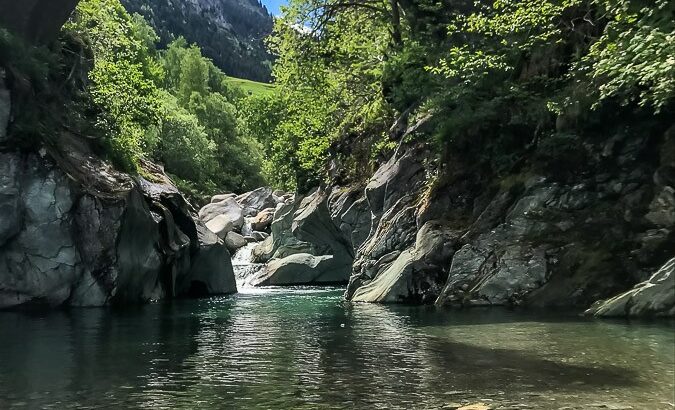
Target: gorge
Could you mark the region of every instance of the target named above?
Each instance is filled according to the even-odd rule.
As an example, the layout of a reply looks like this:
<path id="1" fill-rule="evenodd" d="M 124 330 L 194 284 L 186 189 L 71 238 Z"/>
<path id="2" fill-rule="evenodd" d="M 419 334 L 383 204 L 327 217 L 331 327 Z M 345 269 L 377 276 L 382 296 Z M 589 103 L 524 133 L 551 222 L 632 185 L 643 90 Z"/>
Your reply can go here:
<path id="1" fill-rule="evenodd" d="M 658 81 L 641 83 L 625 104 L 615 95 L 589 102 L 596 95 L 582 87 L 608 90 L 612 79 L 596 86 L 585 74 L 584 61 L 560 62 L 571 55 L 592 53 L 612 24 L 595 15 L 597 2 L 551 3 L 541 11 L 529 2 L 442 5 L 403 2 L 352 9 L 339 2 L 291 2 L 286 16 L 278 20 L 270 43 L 276 57 L 274 92 L 259 95 L 235 89 L 198 47 L 178 38 L 155 49 L 154 29 L 115 0 L 0 2 L 0 408 L 422 408 L 471 410 L 502 409 L 675 408 L 675 136 L 672 67 L 654 75 Z M 454 12 L 472 22 L 463 36 L 495 53 L 495 45 L 472 37 L 502 35 L 518 61 L 505 69 L 509 55 L 467 54 L 463 44 L 433 67 L 424 54 L 458 40 L 445 30 Z M 557 45 L 542 49 L 508 36 L 550 27 L 530 15 L 533 9 L 575 24 L 557 43 L 550 32 L 528 39 Z M 314 31 L 287 23 L 295 17 L 322 25 Z M 653 24 L 652 38 L 672 26 L 665 18 Z M 670 5 L 657 4 L 650 15 L 669 15 Z M 382 20 L 380 6 L 402 11 L 397 24 L 390 9 Z M 515 16 L 508 34 L 497 23 Z M 327 14 L 321 15 L 303 14 L 310 5 Z M 439 43 L 424 52 L 425 41 Z"/>

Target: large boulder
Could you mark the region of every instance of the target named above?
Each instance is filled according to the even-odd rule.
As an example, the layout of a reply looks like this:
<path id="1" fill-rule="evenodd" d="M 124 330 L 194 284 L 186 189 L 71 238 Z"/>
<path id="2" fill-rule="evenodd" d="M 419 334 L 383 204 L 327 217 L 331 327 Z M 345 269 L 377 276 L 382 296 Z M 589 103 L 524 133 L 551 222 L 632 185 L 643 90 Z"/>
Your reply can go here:
<path id="1" fill-rule="evenodd" d="M 261 211 L 268 208 L 274 208 L 277 204 L 274 198 L 272 189 L 268 187 L 262 187 L 250 192 L 237 196 L 236 200 L 240 205 L 243 208 L 245 216 L 255 216 Z"/>
<path id="2" fill-rule="evenodd" d="M 254 262 L 263 263 L 275 258 L 283 258 L 290 255 L 300 253 L 305 253 L 316 254 L 314 246 L 307 242 L 302 241 L 294 236 L 291 230 L 294 215 L 300 204 L 299 201 L 278 204 L 274 214 L 274 219 L 270 226 L 271 235 L 258 245 L 253 251 Z"/>
<path id="3" fill-rule="evenodd" d="M 230 197 L 223 200 L 209 204 L 200 209 L 199 214 L 200 218 L 210 230 L 221 238 L 225 238 L 228 232 L 239 230 L 244 226 L 244 214 L 242 208 L 234 199 Z"/>
<path id="4" fill-rule="evenodd" d="M 587 310 L 584 314 L 600 317 L 645 317 L 649 316 L 666 317 L 675 317 L 675 257 L 666 263 L 653 275 L 647 281 L 637 284 L 634 288 L 609 299 L 597 302 Z"/>
<path id="5" fill-rule="evenodd" d="M 350 270 L 348 265 L 345 265 L 336 260 L 330 255 L 316 256 L 309 254 L 296 254 L 280 259 L 276 259 L 272 261 L 262 270 L 248 279 L 247 283 L 252 286 L 289 285 L 312 285 L 343 284 L 347 282 Z"/>
<path id="6" fill-rule="evenodd" d="M 363 190 L 359 185 L 354 187 L 343 188 L 337 187 L 332 189 L 328 201 L 328 207 L 332 221 L 340 230 L 343 236 L 347 241 L 353 252 L 355 254 L 367 239 L 371 229 L 371 212 Z"/>
<path id="7" fill-rule="evenodd" d="M 341 263 L 350 265 L 353 259 L 353 250 L 340 231 L 333 222 L 327 207 L 328 193 L 324 189 L 319 189 L 302 200 L 297 211 L 295 212 L 291 227 L 291 231 L 294 236 L 302 241 L 310 243 L 315 247 L 320 254 L 330 254 Z"/>

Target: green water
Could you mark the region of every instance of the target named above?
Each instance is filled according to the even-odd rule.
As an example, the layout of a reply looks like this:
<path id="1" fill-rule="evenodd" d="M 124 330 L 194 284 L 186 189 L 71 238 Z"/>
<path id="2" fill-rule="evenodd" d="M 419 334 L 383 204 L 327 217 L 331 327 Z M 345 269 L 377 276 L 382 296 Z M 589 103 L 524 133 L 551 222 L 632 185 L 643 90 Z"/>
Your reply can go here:
<path id="1" fill-rule="evenodd" d="M 433 308 L 343 303 L 340 290 L 299 289 L 269 289 L 229 297 L 151 305 L 131 310 L 85 309 L 46 313 L 0 312 L 0 409 L 13 408 L 263 408 L 434 409 L 453 403 L 485 402 L 496 408 L 586 409 L 597 408 L 671 409 L 675 400 L 675 328 L 672 322 L 635 323 L 582 320 L 572 317 L 543 317 L 501 310 L 439 311 Z"/>

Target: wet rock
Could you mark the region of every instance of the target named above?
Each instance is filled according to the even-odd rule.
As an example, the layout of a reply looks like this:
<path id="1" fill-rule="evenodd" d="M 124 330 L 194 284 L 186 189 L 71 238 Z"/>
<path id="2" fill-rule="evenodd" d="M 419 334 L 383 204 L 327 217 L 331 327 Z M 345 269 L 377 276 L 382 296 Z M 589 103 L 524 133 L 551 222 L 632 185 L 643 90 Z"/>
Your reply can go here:
<path id="1" fill-rule="evenodd" d="M 350 271 L 349 266 L 336 261 L 331 255 L 316 256 L 308 254 L 301 254 L 296 254 L 280 259 L 276 259 L 272 261 L 262 270 L 248 280 L 247 283 L 252 286 L 289 285 L 334 284 L 346 283 Z"/>
<path id="2" fill-rule="evenodd" d="M 621 316 L 625 317 L 646 316 L 664 316 L 671 317 L 675 316 L 675 257 L 664 265 L 646 281 L 638 284 L 632 289 L 607 300 L 597 302 L 584 313 L 588 315 L 603 317 Z"/>

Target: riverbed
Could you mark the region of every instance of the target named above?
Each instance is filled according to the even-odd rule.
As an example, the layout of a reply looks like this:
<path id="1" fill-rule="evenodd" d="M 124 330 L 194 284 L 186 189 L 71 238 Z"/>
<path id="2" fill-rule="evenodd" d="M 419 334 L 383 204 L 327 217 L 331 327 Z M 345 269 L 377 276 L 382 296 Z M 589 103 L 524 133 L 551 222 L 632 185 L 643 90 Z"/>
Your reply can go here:
<path id="1" fill-rule="evenodd" d="M 639 322 L 589 320 L 566 314 L 544 315 L 496 309 L 453 311 L 433 308 L 349 303 L 342 300 L 342 289 L 298 288 L 247 289 L 237 295 L 197 300 L 181 300 L 129 309 L 77 309 L 49 312 L 0 312 L 0 408 L 176 408 L 295 409 L 299 408 L 390 409 L 433 409 L 480 402 L 497 409 L 580 409 L 595 408 L 672 409 L 675 401 L 675 325 L 673 321 Z"/>

